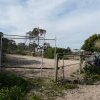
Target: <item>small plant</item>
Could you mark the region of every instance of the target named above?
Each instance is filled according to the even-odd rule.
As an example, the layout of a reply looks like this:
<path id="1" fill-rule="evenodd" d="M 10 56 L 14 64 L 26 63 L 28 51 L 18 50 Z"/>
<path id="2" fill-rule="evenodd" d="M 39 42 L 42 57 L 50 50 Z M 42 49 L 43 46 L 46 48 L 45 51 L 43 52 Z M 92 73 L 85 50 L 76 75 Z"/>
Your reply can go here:
<path id="1" fill-rule="evenodd" d="M 84 69 L 85 73 L 89 74 L 93 73 L 91 74 L 100 74 L 100 67 L 99 66 L 91 65 L 90 65 L 89 64 L 85 66 Z"/>
<path id="2" fill-rule="evenodd" d="M 16 86 L 12 87 L 10 89 L 6 88 L 0 90 L 0 100 L 22 100 L 23 98 L 23 93 L 20 87 Z"/>
<path id="3" fill-rule="evenodd" d="M 62 83 L 64 82 L 55 83 L 52 79 L 38 78 L 37 79 L 33 79 L 32 83 L 33 82 L 34 89 L 34 93 L 33 95 L 31 94 L 30 98 L 33 98 L 37 97 L 37 95 L 34 95 L 36 91 L 37 92 L 39 93 L 38 96 L 38 97 L 42 99 L 38 99 L 40 100 L 46 98 L 48 99 L 46 100 L 55 100 L 55 97 L 58 96 L 62 96 L 63 94 L 63 90 L 69 89 L 73 89 L 78 88 L 77 84 L 75 84 L 71 83 L 71 84 L 66 82 Z M 33 100 L 35 99 L 31 99 Z M 36 100 L 38 100 L 37 98 Z"/>
<path id="4" fill-rule="evenodd" d="M 28 98 L 28 100 L 43 100 L 41 96 L 37 95 L 35 93 L 31 94 Z"/>
<path id="5" fill-rule="evenodd" d="M 25 100 L 25 96 L 27 92 L 29 89 L 30 85 L 31 85 L 29 81 L 24 79 L 24 78 L 21 77 L 9 72 L 1 72 L 0 75 L 0 100 Z"/>
<path id="6" fill-rule="evenodd" d="M 84 68 L 84 80 L 86 84 L 93 84 L 98 81 L 100 81 L 100 67 L 99 66 L 91 65 L 86 65 Z"/>

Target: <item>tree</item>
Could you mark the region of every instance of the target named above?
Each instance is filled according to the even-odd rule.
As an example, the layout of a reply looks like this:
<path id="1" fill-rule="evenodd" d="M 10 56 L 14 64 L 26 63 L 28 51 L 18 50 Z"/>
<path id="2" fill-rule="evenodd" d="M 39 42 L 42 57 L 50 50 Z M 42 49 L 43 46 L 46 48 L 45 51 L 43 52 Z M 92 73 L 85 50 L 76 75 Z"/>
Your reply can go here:
<path id="1" fill-rule="evenodd" d="M 18 44 L 17 46 L 18 50 L 23 51 L 27 48 L 26 47 L 25 43 L 18 43 Z"/>
<path id="2" fill-rule="evenodd" d="M 64 53 L 71 53 L 71 48 L 70 47 L 66 47 L 68 48 L 64 50 Z"/>
<path id="3" fill-rule="evenodd" d="M 98 43 L 99 45 L 100 40 L 99 42 L 100 38 L 100 34 L 95 34 L 91 36 L 87 39 L 85 41 L 81 48 L 82 49 L 86 51 L 93 51 L 91 52 L 96 51 L 100 51 L 100 47 L 97 46 Z"/>
<path id="4" fill-rule="evenodd" d="M 39 40 L 40 36 L 43 36 L 41 35 L 46 34 L 46 30 L 38 28 L 35 28 L 31 31 L 27 32 L 28 38 L 29 36 L 30 41 L 35 38 L 39 39 L 38 40 L 38 46 L 39 44 Z"/>
<path id="5" fill-rule="evenodd" d="M 2 42 L 3 40 L 3 52 L 6 53 L 13 53 L 16 49 L 17 48 L 16 43 L 14 40 L 10 40 L 6 38 L 3 38 Z"/>
<path id="6" fill-rule="evenodd" d="M 37 46 L 37 45 L 35 42 L 31 44 L 30 42 L 29 47 L 29 51 L 34 52 L 35 54 L 35 49 Z"/>
<path id="7" fill-rule="evenodd" d="M 44 49 L 50 48 L 50 46 L 51 48 L 50 43 L 45 42 L 44 45 Z"/>
<path id="8" fill-rule="evenodd" d="M 47 58 L 53 59 L 54 57 L 54 48 L 47 48 L 44 53 L 44 57 Z"/>

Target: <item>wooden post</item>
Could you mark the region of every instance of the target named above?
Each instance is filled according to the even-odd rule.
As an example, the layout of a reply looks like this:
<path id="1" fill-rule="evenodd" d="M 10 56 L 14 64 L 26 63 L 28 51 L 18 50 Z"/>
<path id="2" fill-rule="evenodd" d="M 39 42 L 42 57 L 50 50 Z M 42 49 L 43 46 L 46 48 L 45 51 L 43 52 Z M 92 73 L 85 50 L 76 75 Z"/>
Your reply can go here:
<path id="1" fill-rule="evenodd" d="M 55 67 L 55 82 L 57 82 L 58 76 L 58 54 L 56 54 Z"/>
<path id="2" fill-rule="evenodd" d="M 63 79 L 64 81 L 64 56 L 63 58 L 63 64 L 62 69 Z"/>
<path id="3" fill-rule="evenodd" d="M 80 69 L 79 73 L 81 74 L 83 61 L 83 55 L 80 55 Z"/>

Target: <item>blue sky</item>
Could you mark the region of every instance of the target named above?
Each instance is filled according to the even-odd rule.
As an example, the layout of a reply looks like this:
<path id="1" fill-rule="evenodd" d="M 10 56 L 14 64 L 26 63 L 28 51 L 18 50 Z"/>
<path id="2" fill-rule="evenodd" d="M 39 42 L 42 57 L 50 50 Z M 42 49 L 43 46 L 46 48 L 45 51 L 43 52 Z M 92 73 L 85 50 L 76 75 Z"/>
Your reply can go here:
<path id="1" fill-rule="evenodd" d="M 36 27 L 38 27 L 46 29 L 47 31 L 46 37 L 49 38 L 54 38 L 56 35 L 57 39 L 57 46 L 61 47 L 65 47 L 65 48 L 69 46 L 72 48 L 80 48 L 86 38 L 95 33 L 99 33 L 100 31 L 100 0 L 0 0 L 0 31 L 1 31 L 6 34 L 12 34 L 25 35 L 25 33 L 31 30 Z"/>

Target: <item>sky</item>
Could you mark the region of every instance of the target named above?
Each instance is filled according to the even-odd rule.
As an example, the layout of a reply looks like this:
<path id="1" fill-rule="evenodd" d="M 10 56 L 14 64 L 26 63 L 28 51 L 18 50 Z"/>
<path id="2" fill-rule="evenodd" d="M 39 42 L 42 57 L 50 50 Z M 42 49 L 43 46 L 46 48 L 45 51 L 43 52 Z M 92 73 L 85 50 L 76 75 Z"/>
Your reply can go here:
<path id="1" fill-rule="evenodd" d="M 33 28 L 38 27 L 47 30 L 46 37 L 47 38 L 57 38 L 57 46 L 67 48 L 68 46 L 75 49 L 78 48 L 80 48 L 84 41 L 86 39 L 93 34 L 98 33 L 100 32 L 100 0 L 0 0 L 0 31 L 6 34 L 12 35 L 10 34 L 24 35 L 27 33 L 25 32 L 31 31 Z"/>

